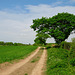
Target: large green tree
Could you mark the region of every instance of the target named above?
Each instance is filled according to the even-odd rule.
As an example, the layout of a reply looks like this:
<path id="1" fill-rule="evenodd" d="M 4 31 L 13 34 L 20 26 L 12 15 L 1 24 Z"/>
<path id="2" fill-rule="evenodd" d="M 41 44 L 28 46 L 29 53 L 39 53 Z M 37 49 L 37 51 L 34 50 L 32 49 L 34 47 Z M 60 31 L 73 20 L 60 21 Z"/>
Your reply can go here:
<path id="1" fill-rule="evenodd" d="M 47 34 L 55 39 L 56 43 L 58 43 L 58 44 L 62 42 L 63 41 L 68 38 L 68 37 L 71 33 L 74 29 L 75 31 L 75 15 L 68 13 L 58 13 L 58 14 L 52 17 L 47 18 L 45 17 L 41 17 L 43 18 L 39 19 L 40 18 L 33 20 L 33 25 L 31 25 L 31 28 L 35 29 L 33 30 L 36 31 L 38 34 L 39 36 L 40 33 Z"/>

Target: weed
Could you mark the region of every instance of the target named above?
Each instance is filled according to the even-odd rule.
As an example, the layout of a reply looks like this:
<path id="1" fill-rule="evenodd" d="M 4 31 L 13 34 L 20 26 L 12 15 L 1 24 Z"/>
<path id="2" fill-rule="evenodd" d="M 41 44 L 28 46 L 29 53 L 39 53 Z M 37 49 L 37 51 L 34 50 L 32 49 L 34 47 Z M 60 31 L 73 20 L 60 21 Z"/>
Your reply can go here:
<path id="1" fill-rule="evenodd" d="M 39 60 L 40 57 L 38 56 L 37 58 L 32 60 L 31 63 L 33 63 Z"/>
<path id="2" fill-rule="evenodd" d="M 29 75 L 27 73 L 24 75 Z"/>
<path id="3" fill-rule="evenodd" d="M 37 61 L 37 59 L 34 59 L 30 62 L 33 63 Z"/>

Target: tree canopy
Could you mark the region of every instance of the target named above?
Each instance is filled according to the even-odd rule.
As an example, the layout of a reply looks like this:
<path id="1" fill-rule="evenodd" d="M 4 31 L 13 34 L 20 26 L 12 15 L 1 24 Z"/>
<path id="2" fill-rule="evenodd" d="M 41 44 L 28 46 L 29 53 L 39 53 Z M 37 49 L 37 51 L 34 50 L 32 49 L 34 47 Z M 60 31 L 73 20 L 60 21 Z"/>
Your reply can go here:
<path id="1" fill-rule="evenodd" d="M 41 17 L 43 18 L 39 19 L 40 18 L 33 20 L 33 25 L 31 25 L 31 28 L 35 29 L 33 30 L 37 32 L 39 38 L 39 35 L 42 39 L 44 36 L 40 36 L 41 32 L 42 33 L 45 35 L 47 35 L 54 38 L 57 44 L 58 43 L 59 44 L 60 43 L 66 39 L 67 39 L 70 34 L 74 29 L 75 31 L 75 15 L 68 13 L 58 13 L 58 14 L 52 17 L 47 18 L 45 17 Z M 46 39 L 48 38 L 47 36 Z"/>
<path id="2" fill-rule="evenodd" d="M 46 39 L 49 38 L 49 35 L 44 33 L 39 33 L 36 35 L 36 39 L 33 41 L 37 44 L 44 44 L 45 46 L 46 42 Z"/>

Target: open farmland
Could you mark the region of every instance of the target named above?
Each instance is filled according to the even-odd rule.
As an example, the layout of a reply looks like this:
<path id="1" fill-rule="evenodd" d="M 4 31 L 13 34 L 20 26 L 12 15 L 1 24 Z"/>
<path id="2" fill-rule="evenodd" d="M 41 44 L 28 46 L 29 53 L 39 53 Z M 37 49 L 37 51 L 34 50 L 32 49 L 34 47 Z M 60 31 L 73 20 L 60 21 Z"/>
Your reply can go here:
<path id="1" fill-rule="evenodd" d="M 35 51 L 31 53 L 28 57 L 16 63 L 14 63 L 10 65 L 9 64 L 5 64 L 3 67 L 1 64 L 0 69 L 0 75 L 36 75 L 37 72 L 37 75 L 44 75 L 44 71 L 46 70 L 44 66 L 46 65 L 45 58 L 46 60 L 46 54 L 47 50 L 44 48 L 38 47 Z"/>
<path id="2" fill-rule="evenodd" d="M 30 53 L 36 49 L 38 47 L 36 46 L 0 46 L 0 63 L 7 62 L 9 62 L 16 59 L 21 59 L 25 57 Z"/>

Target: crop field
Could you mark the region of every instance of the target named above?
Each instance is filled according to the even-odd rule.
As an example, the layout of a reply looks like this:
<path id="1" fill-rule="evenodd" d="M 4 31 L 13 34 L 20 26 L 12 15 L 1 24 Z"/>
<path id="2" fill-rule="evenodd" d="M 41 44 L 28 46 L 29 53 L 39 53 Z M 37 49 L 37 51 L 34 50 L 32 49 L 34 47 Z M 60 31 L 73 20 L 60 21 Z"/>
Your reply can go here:
<path id="1" fill-rule="evenodd" d="M 75 75 L 75 67 L 71 65 L 70 66 L 70 62 L 69 51 L 61 48 L 52 48 L 48 49 L 47 55 L 48 53 L 47 62 L 47 75 L 51 75 L 49 74 L 54 75 Z"/>
<path id="2" fill-rule="evenodd" d="M 27 55 L 33 51 L 38 47 L 36 46 L 0 46 L 0 63 L 7 62 L 9 62 L 16 59 L 22 59 L 27 56 Z"/>

